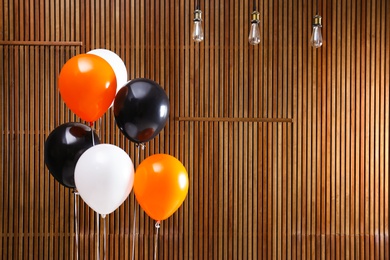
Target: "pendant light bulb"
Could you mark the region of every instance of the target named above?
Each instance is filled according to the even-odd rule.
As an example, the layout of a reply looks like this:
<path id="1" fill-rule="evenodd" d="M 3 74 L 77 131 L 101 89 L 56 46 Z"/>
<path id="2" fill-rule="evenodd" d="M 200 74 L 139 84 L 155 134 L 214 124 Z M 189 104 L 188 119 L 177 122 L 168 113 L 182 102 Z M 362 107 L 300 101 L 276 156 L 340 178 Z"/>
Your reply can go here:
<path id="1" fill-rule="evenodd" d="M 250 31 L 248 39 L 249 43 L 253 45 L 256 45 L 260 43 L 260 31 L 259 26 L 260 18 L 259 20 L 260 15 L 259 12 L 255 11 L 253 11 L 251 15 L 251 24 Z"/>
<path id="2" fill-rule="evenodd" d="M 194 11 L 194 22 L 193 26 L 192 37 L 195 42 L 199 42 L 203 41 L 204 37 L 204 34 L 202 26 L 202 11 L 198 9 Z"/>
<path id="3" fill-rule="evenodd" d="M 323 42 L 321 29 L 322 25 L 322 17 L 318 15 L 315 15 L 313 19 L 313 29 L 311 39 L 310 41 L 312 46 L 315 48 L 318 48 L 322 46 Z"/>

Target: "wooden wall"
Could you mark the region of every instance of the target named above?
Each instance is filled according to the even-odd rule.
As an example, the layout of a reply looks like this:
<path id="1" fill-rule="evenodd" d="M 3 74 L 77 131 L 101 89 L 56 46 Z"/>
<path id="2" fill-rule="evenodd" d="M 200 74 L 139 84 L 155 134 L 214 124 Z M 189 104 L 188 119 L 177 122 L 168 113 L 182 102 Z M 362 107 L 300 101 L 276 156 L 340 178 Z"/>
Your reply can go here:
<path id="1" fill-rule="evenodd" d="M 115 52 L 125 61 L 130 79 L 145 77 L 157 81 L 169 96 L 171 108 L 170 119 L 165 129 L 140 152 L 140 161 L 153 153 L 167 153 L 177 157 L 187 168 L 191 180 L 188 196 L 181 208 L 161 226 L 158 242 L 158 259 L 389 259 L 389 158 L 390 18 L 390 0 L 319 0 L 319 12 L 323 17 L 324 45 L 319 49 L 310 48 L 311 23 L 315 10 L 315 1 L 292 0 L 256 1 L 261 18 L 261 42 L 259 46 L 250 46 L 247 40 L 253 1 L 200 0 L 204 18 L 205 40 L 198 45 L 191 40 L 194 1 L 154 0 L 127 1 L 123 0 L 0 0 L 1 111 L 0 256 L 4 259 L 75 259 L 74 206 L 73 192 L 57 183 L 45 167 L 43 155 L 45 139 L 54 128 L 62 123 L 80 120 L 71 113 L 60 98 L 56 82 L 62 66 L 72 56 L 97 48 L 106 48 Z M 107 259 L 132 259 L 134 196 L 132 192 L 123 205 L 107 218 Z M 96 215 L 80 199 L 80 259 L 95 258 L 98 241 L 103 256 L 103 225 L 96 226 Z M 110 109 L 94 126 L 102 142 L 114 144 L 126 150 L 137 165 L 138 149 L 123 137 L 115 125 L 113 114 Z M 136 216 L 135 259 L 152 259 L 154 222 L 138 209 Z"/>

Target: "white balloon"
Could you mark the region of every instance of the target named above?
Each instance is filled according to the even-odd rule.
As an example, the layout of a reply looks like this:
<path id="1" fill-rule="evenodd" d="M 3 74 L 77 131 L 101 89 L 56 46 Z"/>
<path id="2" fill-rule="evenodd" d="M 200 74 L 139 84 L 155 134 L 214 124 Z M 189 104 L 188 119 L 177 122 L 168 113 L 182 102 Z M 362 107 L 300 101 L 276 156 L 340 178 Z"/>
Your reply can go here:
<path id="1" fill-rule="evenodd" d="M 74 178 L 76 187 L 81 197 L 89 207 L 98 213 L 104 215 L 109 214 L 115 210 L 125 201 L 132 189 L 134 180 L 134 166 L 128 154 L 120 148 L 114 145 L 108 144 L 98 144 L 85 151 L 80 157 L 75 167 Z"/>
<path id="2" fill-rule="evenodd" d="M 90 51 L 89 50 L 88 54 L 93 54 L 98 56 L 104 59 L 110 64 L 113 69 L 115 73 L 117 82 L 117 86 L 116 93 L 127 83 L 128 79 L 127 74 L 127 70 L 125 65 L 121 58 L 115 53 L 109 50 L 105 49 L 95 49 Z"/>

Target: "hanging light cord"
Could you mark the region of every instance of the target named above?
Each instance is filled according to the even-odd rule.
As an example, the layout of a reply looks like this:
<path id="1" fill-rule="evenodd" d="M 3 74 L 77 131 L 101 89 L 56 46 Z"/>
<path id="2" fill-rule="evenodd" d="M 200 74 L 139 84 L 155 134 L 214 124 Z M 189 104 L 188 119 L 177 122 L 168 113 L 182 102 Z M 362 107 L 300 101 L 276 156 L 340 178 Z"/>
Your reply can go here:
<path id="1" fill-rule="evenodd" d="M 253 0 L 253 11 L 256 11 L 256 2 L 257 1 Z"/>
<path id="2" fill-rule="evenodd" d="M 316 15 L 318 15 L 318 0 L 316 0 Z"/>
<path id="3" fill-rule="evenodd" d="M 195 9 L 197 10 L 201 9 L 200 8 L 199 0 L 195 0 Z"/>

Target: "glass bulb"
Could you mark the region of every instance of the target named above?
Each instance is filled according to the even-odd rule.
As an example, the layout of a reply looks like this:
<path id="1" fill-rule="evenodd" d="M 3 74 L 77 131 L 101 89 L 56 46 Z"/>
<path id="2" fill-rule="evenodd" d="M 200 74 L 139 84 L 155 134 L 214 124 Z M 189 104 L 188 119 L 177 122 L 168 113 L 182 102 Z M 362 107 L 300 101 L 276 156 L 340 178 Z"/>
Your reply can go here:
<path id="1" fill-rule="evenodd" d="M 195 20 L 194 23 L 192 35 L 192 37 L 195 42 L 199 42 L 203 41 L 204 37 L 204 35 L 202 25 L 200 20 Z"/>
<path id="2" fill-rule="evenodd" d="M 321 47 L 323 42 L 322 38 L 321 27 L 319 26 L 314 25 L 313 28 L 311 39 L 311 45 L 316 48 L 317 48 Z"/>
<path id="3" fill-rule="evenodd" d="M 249 38 L 248 39 L 250 44 L 255 45 L 260 43 L 260 31 L 258 22 L 252 22 L 251 25 L 249 36 Z"/>

